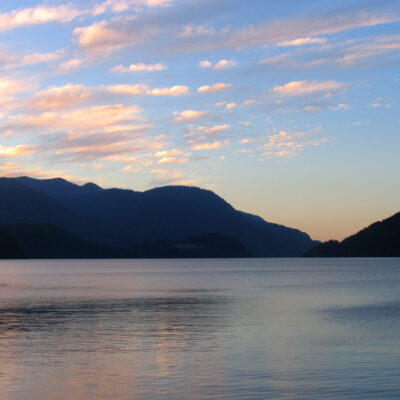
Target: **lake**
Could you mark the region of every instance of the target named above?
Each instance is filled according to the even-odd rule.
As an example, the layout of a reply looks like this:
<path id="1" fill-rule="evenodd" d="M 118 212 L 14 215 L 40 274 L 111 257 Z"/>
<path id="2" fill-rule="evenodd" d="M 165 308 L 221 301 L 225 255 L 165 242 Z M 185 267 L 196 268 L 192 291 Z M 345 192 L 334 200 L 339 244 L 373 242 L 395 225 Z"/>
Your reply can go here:
<path id="1" fill-rule="evenodd" d="M 278 399 L 286 400 L 400 399 L 400 259 L 231 259 L 225 260 L 90 260 L 0 261 L 0 396 L 2 400 L 82 400 L 113 399 L 117 400 Z"/>

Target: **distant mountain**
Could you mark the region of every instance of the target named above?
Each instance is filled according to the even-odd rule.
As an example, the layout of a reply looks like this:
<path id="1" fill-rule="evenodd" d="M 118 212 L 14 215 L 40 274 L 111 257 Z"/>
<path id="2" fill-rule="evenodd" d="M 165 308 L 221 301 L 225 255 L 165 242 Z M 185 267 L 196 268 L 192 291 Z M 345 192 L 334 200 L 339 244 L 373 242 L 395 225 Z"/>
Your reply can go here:
<path id="1" fill-rule="evenodd" d="M 50 225 L 36 225 L 20 223 L 8 225 L 0 225 L 0 259 L 48 259 L 99 258 L 218 258 L 225 257 L 234 258 L 238 257 L 242 258 L 251 257 L 250 252 L 236 239 L 216 234 L 204 234 L 191 237 L 181 241 L 170 240 L 144 243 L 136 243 L 127 248 L 103 245 L 89 242 L 79 238 L 66 230 Z"/>
<path id="2" fill-rule="evenodd" d="M 375 223 L 355 234 L 345 239 L 341 242 L 335 241 L 329 241 L 318 245 L 309 251 L 305 253 L 305 257 L 400 257 L 400 212 L 391 217 Z"/>
<path id="3" fill-rule="evenodd" d="M 299 256 L 319 243 L 312 241 L 308 235 L 298 230 L 267 222 L 259 217 L 236 210 L 224 200 L 211 191 L 195 187 L 175 186 L 162 187 L 142 192 L 119 189 L 103 189 L 92 183 L 80 186 L 61 179 L 38 180 L 27 177 L 18 178 L 0 178 L 0 223 L 11 223 L 50 224 L 68 230 L 86 241 L 121 247 L 130 247 L 134 242 L 181 241 L 189 237 L 210 232 L 239 240 L 255 257 L 288 257 Z"/>

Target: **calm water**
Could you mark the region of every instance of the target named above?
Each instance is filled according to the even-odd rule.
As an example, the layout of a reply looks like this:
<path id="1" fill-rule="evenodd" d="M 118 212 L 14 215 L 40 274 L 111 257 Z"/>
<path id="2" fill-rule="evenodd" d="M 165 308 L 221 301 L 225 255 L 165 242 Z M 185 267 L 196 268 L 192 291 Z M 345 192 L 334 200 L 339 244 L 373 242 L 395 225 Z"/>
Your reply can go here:
<path id="1" fill-rule="evenodd" d="M 400 399 L 400 259 L 347 259 L 343 260 L 287 259 L 250 260 L 188 260 L 56 261 L 0 262 L 0 400 L 82 400 L 113 399 L 117 400 L 156 399 L 190 400 L 205 399 L 308 399 Z"/>

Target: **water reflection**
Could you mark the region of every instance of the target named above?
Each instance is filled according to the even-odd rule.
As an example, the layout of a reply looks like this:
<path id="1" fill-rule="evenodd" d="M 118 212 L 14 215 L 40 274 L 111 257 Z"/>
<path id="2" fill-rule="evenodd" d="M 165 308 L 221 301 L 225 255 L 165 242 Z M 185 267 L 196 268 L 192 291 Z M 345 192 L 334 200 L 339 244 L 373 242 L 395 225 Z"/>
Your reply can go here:
<path id="1" fill-rule="evenodd" d="M 18 399 L 45 399 L 130 398 L 141 398 L 149 394 L 149 386 L 158 398 L 162 398 L 178 388 L 184 393 L 190 390 L 190 386 L 183 385 L 182 372 L 196 375 L 194 366 L 185 366 L 188 356 L 179 356 L 180 351 L 195 354 L 212 352 L 218 345 L 217 335 L 229 325 L 227 316 L 232 303 L 231 299 L 223 297 L 179 296 L 180 297 L 118 299 L 74 301 L 40 302 L 33 300 L 10 307 L 3 307 L 0 311 L 0 355 L 1 359 L 0 382 L 5 394 L 1 400 Z M 30 376 L 33 381 L 19 380 L 23 376 Z M 4 380 L 2 374 L 14 378 Z M 13 388 L 17 390 L 13 395 Z"/>
<path id="2" fill-rule="evenodd" d="M 10 268 L 0 269 L 0 400 L 88 400 L 93 399 L 136 400 L 170 399 L 276 400 L 399 399 L 400 315 L 400 295 L 397 284 L 400 280 L 400 269 L 394 261 L 385 261 L 387 268 L 356 263 L 322 266 L 315 260 L 277 260 L 211 261 L 189 263 L 147 261 L 133 265 L 118 260 L 111 271 L 108 262 L 84 265 L 79 262 L 29 267 L 26 263 L 19 268 L 14 262 Z"/>

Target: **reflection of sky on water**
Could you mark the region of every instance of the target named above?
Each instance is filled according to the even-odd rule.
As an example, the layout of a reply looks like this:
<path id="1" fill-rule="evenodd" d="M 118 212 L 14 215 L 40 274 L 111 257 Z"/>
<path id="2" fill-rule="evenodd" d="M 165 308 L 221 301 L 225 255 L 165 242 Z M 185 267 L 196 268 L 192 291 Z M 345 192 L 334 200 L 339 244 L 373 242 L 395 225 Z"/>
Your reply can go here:
<path id="1" fill-rule="evenodd" d="M 399 399 L 400 393 L 397 384 L 400 380 L 399 292 L 400 268 L 397 261 L 386 261 L 377 269 L 364 261 L 359 265 L 353 261 L 339 265 L 318 265 L 316 260 L 270 260 L 222 261 L 218 267 L 214 261 L 174 262 L 147 261 L 130 266 L 124 261 L 117 262 L 110 273 L 109 262 L 89 262 L 86 266 L 76 262 L 58 263 L 53 271 L 47 262 L 32 269 L 25 264 L 19 268 L 14 262 L 11 269 L 0 268 L 0 374 L 1 400 L 175 399 L 230 399 L 294 399 L 378 399 Z"/>

